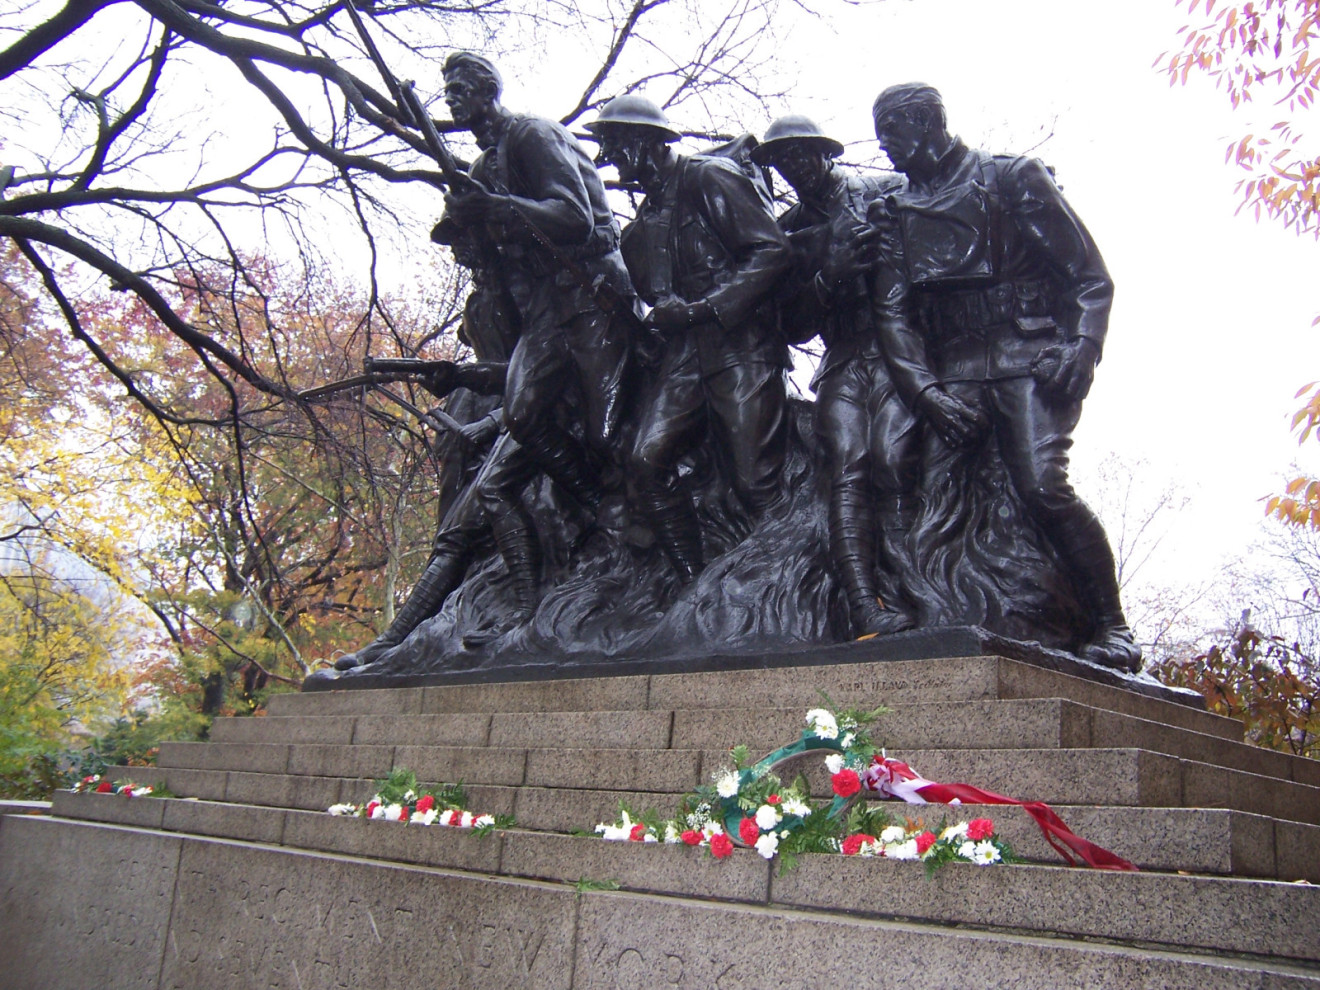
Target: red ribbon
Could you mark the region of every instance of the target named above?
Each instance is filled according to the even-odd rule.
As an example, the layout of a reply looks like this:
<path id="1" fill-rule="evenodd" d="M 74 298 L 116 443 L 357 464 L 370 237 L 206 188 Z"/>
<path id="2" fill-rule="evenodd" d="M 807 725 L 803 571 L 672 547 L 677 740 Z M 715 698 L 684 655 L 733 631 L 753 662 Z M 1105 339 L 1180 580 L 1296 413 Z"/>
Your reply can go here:
<path id="1" fill-rule="evenodd" d="M 863 782 L 868 789 L 907 799 L 900 791 L 914 793 L 930 803 L 949 804 L 956 800 L 962 804 L 1005 805 L 1020 806 L 1035 821 L 1047 841 L 1070 866 L 1077 866 L 1079 858 L 1085 865 L 1098 869 L 1136 872 L 1138 868 L 1130 862 L 1072 832 L 1057 814 L 1046 803 L 1035 801 L 1024 802 L 963 783 L 945 784 L 926 781 L 906 764 L 900 761 L 876 755 L 873 766 L 863 776 Z M 920 782 L 911 787 L 894 789 L 886 785 L 895 780 L 906 782 Z"/>

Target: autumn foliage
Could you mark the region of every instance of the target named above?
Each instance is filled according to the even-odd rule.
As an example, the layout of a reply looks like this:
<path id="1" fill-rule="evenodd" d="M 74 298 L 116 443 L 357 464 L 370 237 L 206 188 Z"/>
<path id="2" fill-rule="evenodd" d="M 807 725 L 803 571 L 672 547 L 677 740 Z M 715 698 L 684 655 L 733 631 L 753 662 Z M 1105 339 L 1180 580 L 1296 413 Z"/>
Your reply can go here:
<path id="1" fill-rule="evenodd" d="M 189 374 L 194 355 L 134 296 L 92 293 L 80 301 L 80 322 L 93 329 L 127 375 L 188 417 L 161 418 L 130 397 L 42 303 L 24 259 L 11 251 L 0 264 L 0 381 L 7 399 L 0 414 L 0 792 L 30 794 L 32 762 L 103 737 L 116 759 L 147 759 L 161 738 L 198 735 L 213 715 L 257 713 L 270 690 L 292 690 L 318 664 L 374 635 L 423 564 L 434 528 L 441 462 L 417 423 L 359 391 L 318 405 L 274 400 L 245 384 Z M 175 305 L 222 340 L 249 335 L 248 354 L 277 366 L 295 389 L 353 373 L 368 348 L 448 357 L 456 345 L 448 327 L 463 286 L 445 271 L 412 300 L 376 300 L 395 330 L 389 345 L 365 336 L 367 300 L 324 279 L 305 281 L 259 259 L 248 259 L 247 271 L 261 274 L 241 290 L 199 271 L 179 272 Z"/>
<path id="2" fill-rule="evenodd" d="M 1280 223 L 1296 232 L 1320 238 L 1320 146 L 1300 127 L 1308 112 L 1313 112 L 1320 89 L 1320 0 L 1252 0 L 1220 4 L 1215 0 L 1175 0 L 1203 22 L 1181 28 L 1182 48 L 1160 61 L 1172 84 L 1187 83 L 1192 75 L 1207 75 L 1226 95 L 1234 108 L 1269 107 L 1275 120 L 1228 142 L 1225 158 L 1247 173 L 1238 184 L 1241 208 Z M 1301 476 L 1267 501 L 1267 512 L 1286 523 L 1320 529 L 1320 482 Z M 1320 425 L 1320 382 L 1304 385 L 1295 396 L 1304 401 L 1291 422 L 1304 444 Z"/>
<path id="3" fill-rule="evenodd" d="M 1299 644 L 1254 628 L 1244 615 L 1244 620 L 1207 650 L 1187 660 L 1164 659 L 1154 672 L 1164 682 L 1197 690 L 1205 696 L 1209 711 L 1243 721 L 1247 739 L 1261 746 L 1301 756 L 1320 757 L 1320 666 Z"/>

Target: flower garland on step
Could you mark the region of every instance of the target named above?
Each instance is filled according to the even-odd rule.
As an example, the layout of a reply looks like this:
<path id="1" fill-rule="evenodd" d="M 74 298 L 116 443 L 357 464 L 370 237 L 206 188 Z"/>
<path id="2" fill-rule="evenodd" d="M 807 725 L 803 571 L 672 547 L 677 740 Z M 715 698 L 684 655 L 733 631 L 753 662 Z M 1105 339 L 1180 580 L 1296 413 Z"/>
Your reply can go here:
<path id="1" fill-rule="evenodd" d="M 598 824 L 594 832 L 609 840 L 652 841 L 706 847 L 717 860 L 730 856 L 736 845 L 754 848 L 764 859 L 779 858 L 781 873 L 794 867 L 801 852 L 832 853 L 924 862 L 928 875 L 949 862 L 966 862 L 984 866 L 1019 861 L 986 817 L 953 824 L 944 819 L 931 830 L 922 819 L 896 822 L 883 810 L 857 800 L 865 792 L 914 804 L 1011 804 L 1023 807 L 1069 864 L 1105 869 L 1136 870 L 1131 863 L 1073 834 L 1051 809 L 1039 802 L 1022 802 L 964 784 L 938 784 L 921 777 L 906 764 L 889 758 L 871 739 L 867 727 L 890 709 L 882 706 L 870 711 L 815 708 L 806 712 L 807 727 L 798 740 L 748 766 L 748 747 L 739 745 L 731 751 L 735 767 L 715 772 L 713 780 L 682 799 L 676 817 L 663 821 L 652 811 L 639 815 L 621 802 L 618 822 Z M 824 761 L 835 797 L 829 802 L 812 802 L 806 777 L 800 774 L 788 787 L 774 771 L 816 750 L 828 751 Z"/>
<path id="2" fill-rule="evenodd" d="M 467 799 L 462 784 L 443 785 L 436 791 L 422 790 L 413 771 L 401 767 L 393 769 L 387 778 L 376 782 L 376 792 L 366 804 L 343 803 L 330 806 L 327 810 L 330 815 L 340 817 L 360 817 L 372 820 L 401 821 L 410 825 L 436 825 L 471 829 L 483 836 L 496 829 L 506 829 L 515 825 L 512 816 L 483 814 L 475 815 L 466 808 Z"/>
<path id="3" fill-rule="evenodd" d="M 991 819 L 981 818 L 941 828 L 938 834 L 919 825 L 892 825 L 881 830 L 878 836 L 855 833 L 842 840 L 841 849 L 842 854 L 866 857 L 880 856 L 899 861 L 920 860 L 926 864 L 929 874 L 948 862 L 966 862 L 982 866 L 1014 861 L 1012 850 L 995 833 Z"/>
<path id="4" fill-rule="evenodd" d="M 116 794 L 128 797 L 164 796 L 160 790 L 149 785 L 140 785 L 130 780 L 111 781 L 98 774 L 86 776 L 72 786 L 70 790 L 75 793 L 93 793 Z"/>

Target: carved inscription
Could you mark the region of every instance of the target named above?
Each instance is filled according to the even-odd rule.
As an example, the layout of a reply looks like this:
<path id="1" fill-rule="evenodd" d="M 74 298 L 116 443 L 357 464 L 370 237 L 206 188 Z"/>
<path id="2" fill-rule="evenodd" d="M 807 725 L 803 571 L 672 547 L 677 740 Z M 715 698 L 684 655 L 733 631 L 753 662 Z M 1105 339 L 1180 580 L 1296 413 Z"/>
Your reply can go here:
<path id="1" fill-rule="evenodd" d="M 571 894 L 433 873 L 383 868 L 346 860 L 216 846 L 210 847 L 183 871 L 162 986 L 191 990 L 230 990 L 236 986 L 282 990 L 332 990 L 370 986 L 373 990 L 418 985 L 418 973 L 425 973 L 425 986 L 487 988 L 506 987 L 565 988 L 572 969 L 568 954 L 572 936 Z"/>
<path id="2" fill-rule="evenodd" d="M 52 966 L 57 966 L 62 985 L 134 987 L 155 987 L 168 919 L 179 841 L 121 829 L 6 818 L 0 848 L 0 928 L 4 932 L 0 985 L 50 986 Z"/>

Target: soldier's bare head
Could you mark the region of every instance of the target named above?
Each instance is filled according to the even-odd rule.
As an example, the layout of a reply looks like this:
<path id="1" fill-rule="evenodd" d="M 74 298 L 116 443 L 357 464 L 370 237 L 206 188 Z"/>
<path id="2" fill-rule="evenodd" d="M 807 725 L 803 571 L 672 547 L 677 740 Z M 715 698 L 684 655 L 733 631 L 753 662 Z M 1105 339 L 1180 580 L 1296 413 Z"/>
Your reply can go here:
<path id="1" fill-rule="evenodd" d="M 483 57 L 469 52 L 460 51 L 449 54 L 442 69 L 445 84 L 445 101 L 455 122 L 463 126 L 470 126 L 481 119 L 491 107 L 498 104 L 503 88 L 502 78 L 493 64 Z"/>
<path id="2" fill-rule="evenodd" d="M 888 87 L 875 100 L 872 111 L 877 139 L 896 169 L 907 172 L 914 167 L 920 169 L 930 163 L 926 160 L 948 143 L 946 116 L 943 102 L 937 90 L 925 83 L 907 83 Z"/>

